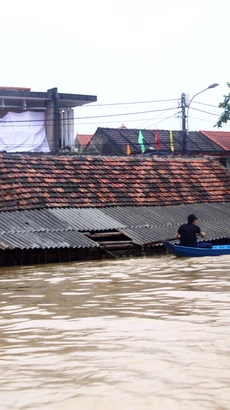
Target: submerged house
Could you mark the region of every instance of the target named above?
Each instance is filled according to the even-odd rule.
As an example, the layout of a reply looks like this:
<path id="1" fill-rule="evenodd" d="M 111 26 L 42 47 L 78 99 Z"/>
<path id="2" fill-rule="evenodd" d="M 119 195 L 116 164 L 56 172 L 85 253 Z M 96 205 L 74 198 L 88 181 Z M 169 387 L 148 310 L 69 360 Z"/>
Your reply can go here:
<path id="1" fill-rule="evenodd" d="M 97 96 L 85 95 L 60 93 L 56 87 L 43 92 L 37 92 L 33 91 L 29 88 L 9 87 L 0 87 L 0 151 L 13 152 L 47 152 L 56 153 L 60 150 L 74 150 L 74 107 L 80 106 L 97 101 Z"/>
<path id="2" fill-rule="evenodd" d="M 183 136 L 182 131 L 175 131 L 161 130 L 144 130 L 124 128 L 107 128 L 99 127 L 92 138 L 88 143 L 83 151 L 83 155 L 120 156 L 124 156 L 128 154 L 135 155 L 139 155 L 142 153 L 140 143 L 138 143 L 139 131 L 143 134 L 144 155 L 152 155 L 156 154 L 165 155 L 183 155 Z M 198 156 L 210 155 L 230 169 L 230 133 L 214 131 L 200 131 L 198 132 L 189 132 L 187 139 L 188 156 Z M 127 147 L 129 147 L 129 151 L 127 153 Z"/>
<path id="3" fill-rule="evenodd" d="M 165 239 L 173 237 L 180 224 L 185 221 L 189 213 L 196 213 L 199 218 L 199 223 L 207 234 L 207 241 L 230 243 L 230 173 L 226 168 L 209 158 L 192 158 L 127 156 L 127 157 L 75 156 L 31 154 L 13 154 L 1 153 L 0 161 L 0 265 L 19 265 L 41 263 L 110 258 L 133 255 L 137 256 L 157 253 Z"/>

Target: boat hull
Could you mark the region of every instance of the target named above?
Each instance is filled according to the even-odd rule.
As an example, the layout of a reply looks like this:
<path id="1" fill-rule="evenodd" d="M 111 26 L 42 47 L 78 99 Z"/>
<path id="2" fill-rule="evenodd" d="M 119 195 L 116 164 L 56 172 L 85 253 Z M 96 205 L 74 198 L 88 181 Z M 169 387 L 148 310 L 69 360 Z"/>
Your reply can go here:
<path id="1" fill-rule="evenodd" d="M 177 256 L 194 257 L 211 256 L 230 255 L 230 245 L 220 245 L 212 246 L 212 248 L 187 247 L 178 245 L 174 245 L 169 242 L 164 242 L 165 247 L 168 252 Z"/>

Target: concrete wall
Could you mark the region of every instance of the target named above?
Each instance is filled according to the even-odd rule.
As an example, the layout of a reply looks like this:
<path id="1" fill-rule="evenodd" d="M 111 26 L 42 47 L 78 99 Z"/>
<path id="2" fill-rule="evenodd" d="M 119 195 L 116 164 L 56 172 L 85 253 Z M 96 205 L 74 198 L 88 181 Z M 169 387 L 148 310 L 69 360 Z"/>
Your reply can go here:
<path id="1" fill-rule="evenodd" d="M 53 151 L 55 148 L 55 143 L 54 138 L 55 140 L 54 127 L 54 108 L 53 101 L 51 100 L 47 102 L 47 108 L 45 112 L 45 116 L 46 132 L 47 140 L 51 151 Z"/>
<path id="2" fill-rule="evenodd" d="M 48 143 L 51 151 L 55 153 L 63 149 L 67 148 L 70 150 L 74 150 L 74 113 L 73 108 L 69 107 L 61 109 L 58 108 L 58 95 L 57 88 L 55 88 L 47 91 L 51 99 L 47 102 L 46 117 L 46 131 Z"/>
<path id="3" fill-rule="evenodd" d="M 58 93 L 57 88 L 54 88 L 47 91 L 47 92 L 50 98 L 51 99 L 47 101 L 47 106 L 45 118 L 46 122 L 46 131 L 47 139 L 51 152 L 55 153 L 59 151 L 60 145 L 60 115 L 58 111 L 58 107 L 57 103 L 58 99 Z"/>
<path id="4" fill-rule="evenodd" d="M 68 107 L 69 108 L 63 109 L 59 112 L 60 118 L 60 141 L 61 139 L 60 148 L 64 149 L 68 147 L 69 150 L 73 150 L 75 148 L 74 137 L 75 137 L 74 132 L 74 111 L 73 109 Z"/>

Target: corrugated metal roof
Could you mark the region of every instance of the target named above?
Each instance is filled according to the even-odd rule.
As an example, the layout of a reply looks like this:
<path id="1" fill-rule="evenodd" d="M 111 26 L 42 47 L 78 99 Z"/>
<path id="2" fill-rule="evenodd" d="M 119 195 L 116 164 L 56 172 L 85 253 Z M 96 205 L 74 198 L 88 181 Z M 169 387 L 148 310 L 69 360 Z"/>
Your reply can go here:
<path id="1" fill-rule="evenodd" d="M 101 210 L 94 208 L 81 209 L 73 208 L 63 208 L 39 210 L 7 212 L 0 213 L 0 233 L 11 232 L 67 231 L 69 230 L 84 231 L 101 231 L 118 230 L 129 227 L 148 226 L 165 226 L 178 225 L 186 221 L 188 213 L 196 213 L 200 221 L 211 220 L 230 219 L 230 203 L 210 203 L 206 204 L 180 205 L 157 207 L 145 207 L 120 207 L 104 208 Z"/>
<path id="2" fill-rule="evenodd" d="M 47 210 L 32 210 L 30 211 L 24 211 L 4 212 L 0 213 L 0 233 L 11 232 L 27 232 L 50 231 L 60 231 L 72 229 L 71 225 L 56 217 Z"/>
<path id="3" fill-rule="evenodd" d="M 0 249 L 38 249 L 61 248 L 87 248 L 100 247 L 97 243 L 91 240 L 80 233 L 75 231 L 49 232 L 43 232 L 22 232 L 6 233 L 0 236 Z"/>
<path id="4" fill-rule="evenodd" d="M 115 219 L 101 210 L 94 208 L 86 208 L 82 209 L 76 208 L 57 208 L 55 209 L 49 209 L 48 212 L 56 217 L 60 220 L 65 222 L 73 228 L 79 231 L 102 231 L 111 230 L 123 228 L 127 225 Z"/>
<path id="5" fill-rule="evenodd" d="M 82 209 L 66 208 L 10 212 L 0 213 L 0 249 L 9 249 L 19 248 L 22 249 L 71 247 L 75 248 L 94 247 L 99 245 L 79 232 L 103 232 L 115 230 L 119 231 L 131 239 L 135 243 L 141 245 L 150 242 L 160 242 L 174 236 L 179 226 L 186 221 L 188 213 L 195 213 L 199 219 L 198 223 L 207 235 L 207 239 L 211 240 L 223 238 L 230 238 L 230 203 L 202 203 L 202 204 L 156 207 L 152 206 L 148 207 L 119 207 L 98 209 L 94 208 L 84 208 Z"/>
<path id="6" fill-rule="evenodd" d="M 150 207 L 142 206 L 144 207 L 124 207 L 104 208 L 103 212 L 113 218 L 122 223 L 127 227 L 154 226 L 175 226 L 187 221 L 188 214 L 193 213 L 198 214 L 199 222 L 208 220 L 209 221 L 228 219 L 230 220 L 230 203 L 201 203 L 203 204 L 181 205 Z"/>
<path id="7" fill-rule="evenodd" d="M 157 242 L 161 243 L 161 241 L 163 242 L 164 240 L 172 238 L 174 236 L 176 232 L 175 227 L 153 227 L 143 226 L 141 227 L 137 227 L 129 228 L 121 230 L 122 233 L 130 238 L 133 242 L 134 243 L 139 245 L 143 245 L 149 242 Z"/>
<path id="8" fill-rule="evenodd" d="M 29 249 L 40 248 L 42 249 L 68 247 L 76 248 L 91 248 L 99 245 L 98 244 L 80 233 L 64 220 L 57 217 L 47 209 L 44 210 L 18 211 L 0 213 L 0 249 L 12 249 L 16 248 L 23 249 Z"/>
<path id="9" fill-rule="evenodd" d="M 168 239 L 172 239 L 177 231 L 178 226 L 173 225 L 171 226 L 152 227 L 146 226 L 129 228 L 121 230 L 122 233 L 130 238 L 134 243 L 142 246 L 150 242 L 157 242 L 160 244 Z M 230 237 L 230 232 L 229 227 L 230 219 L 226 225 L 226 220 L 215 220 L 211 221 L 204 221 L 199 224 L 206 235 L 205 240 L 215 240 Z"/>
<path id="10" fill-rule="evenodd" d="M 133 225 L 128 228 L 120 231 L 125 235 L 129 237 L 135 244 L 143 245 L 149 242 L 160 242 L 173 237 L 182 223 L 187 222 L 187 215 L 194 212 L 199 219 L 198 224 L 206 234 L 206 240 L 213 240 L 225 238 L 230 238 L 230 203 L 215 203 L 213 204 L 196 204 L 193 206 L 187 205 L 164 207 L 151 207 L 149 214 L 149 223 L 141 226 Z M 117 210 L 117 217 L 121 222 L 126 216 L 127 223 L 135 221 L 133 210 L 124 208 L 121 213 Z M 143 206 L 143 217 L 139 213 L 138 218 L 139 222 L 145 222 L 147 209 Z M 108 209 L 109 214 L 113 209 Z M 112 212 L 114 218 L 116 213 Z"/>

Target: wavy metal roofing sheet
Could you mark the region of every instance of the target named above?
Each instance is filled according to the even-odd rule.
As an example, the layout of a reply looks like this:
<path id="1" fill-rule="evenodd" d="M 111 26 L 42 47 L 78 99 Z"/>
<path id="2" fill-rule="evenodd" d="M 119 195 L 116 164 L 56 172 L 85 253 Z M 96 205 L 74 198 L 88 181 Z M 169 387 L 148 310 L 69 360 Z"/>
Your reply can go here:
<path id="1" fill-rule="evenodd" d="M 10 233 L 6 233 L 0 236 L 0 249 L 38 249 L 61 248 L 89 248 L 100 247 L 97 243 L 91 240 L 78 232 L 72 231 L 65 231 L 61 232 L 25 232 L 27 233 L 20 232 Z"/>
<path id="2" fill-rule="evenodd" d="M 122 228 L 124 228 L 126 225 L 110 216 L 101 210 L 94 208 L 86 208 L 82 209 L 76 208 L 57 208 L 55 209 L 49 209 L 49 213 L 53 215 L 63 221 L 64 221 L 73 228 L 79 231 L 99 231 L 112 230 Z"/>
<path id="3" fill-rule="evenodd" d="M 198 217 L 200 221 L 220 219 L 230 219 L 230 203 L 201 203 L 203 204 L 183 205 L 179 205 L 156 207 L 124 207 L 104 208 L 103 212 L 113 218 L 122 223 L 127 227 L 136 227 L 145 225 L 152 226 L 168 226 L 179 225 L 182 223 L 187 222 L 187 215 L 194 212 Z"/>
<path id="4" fill-rule="evenodd" d="M 159 244 L 169 239 L 172 239 L 177 231 L 178 226 L 172 225 L 173 226 L 152 227 L 146 226 L 129 228 L 121 230 L 122 233 L 127 236 L 136 244 L 143 246 L 150 242 L 156 242 Z M 227 225 L 226 220 L 220 221 L 204 221 L 199 224 L 201 228 L 206 234 L 205 240 L 216 240 L 230 237 L 230 228 L 229 230 L 230 222 L 230 218 Z"/>
<path id="5" fill-rule="evenodd" d="M 161 243 L 167 239 L 171 238 L 175 235 L 176 231 L 175 232 L 175 227 L 153 227 L 143 226 L 141 227 L 137 227 L 129 228 L 121 230 L 122 233 L 130 238 L 133 242 L 134 243 L 140 245 L 144 245 L 148 243 L 149 242 L 157 242 Z"/>
<path id="6" fill-rule="evenodd" d="M 24 211 L 4 212 L 0 213 L 0 233 L 9 232 L 27 232 L 44 231 L 49 230 L 51 231 L 56 230 L 60 231 L 65 230 L 72 229 L 70 225 L 62 220 L 56 217 L 47 210 L 33 210 L 29 211 Z"/>
<path id="7" fill-rule="evenodd" d="M 134 243 L 142 245 L 148 242 L 157 241 L 163 241 L 173 236 L 181 224 L 187 221 L 187 215 L 194 212 L 199 218 L 198 223 L 203 231 L 207 232 L 207 239 L 211 239 L 230 238 L 230 203 L 202 203 L 202 204 L 155 207 L 119 207 L 98 209 L 92 208 L 82 209 L 66 208 L 50 209 L 31 211 L 20 211 L 0 213 L 0 249 L 12 248 L 28 249 L 39 248 L 81 247 L 91 247 L 98 246 L 97 243 L 84 236 L 80 231 L 90 232 L 117 230 L 133 240 Z"/>

